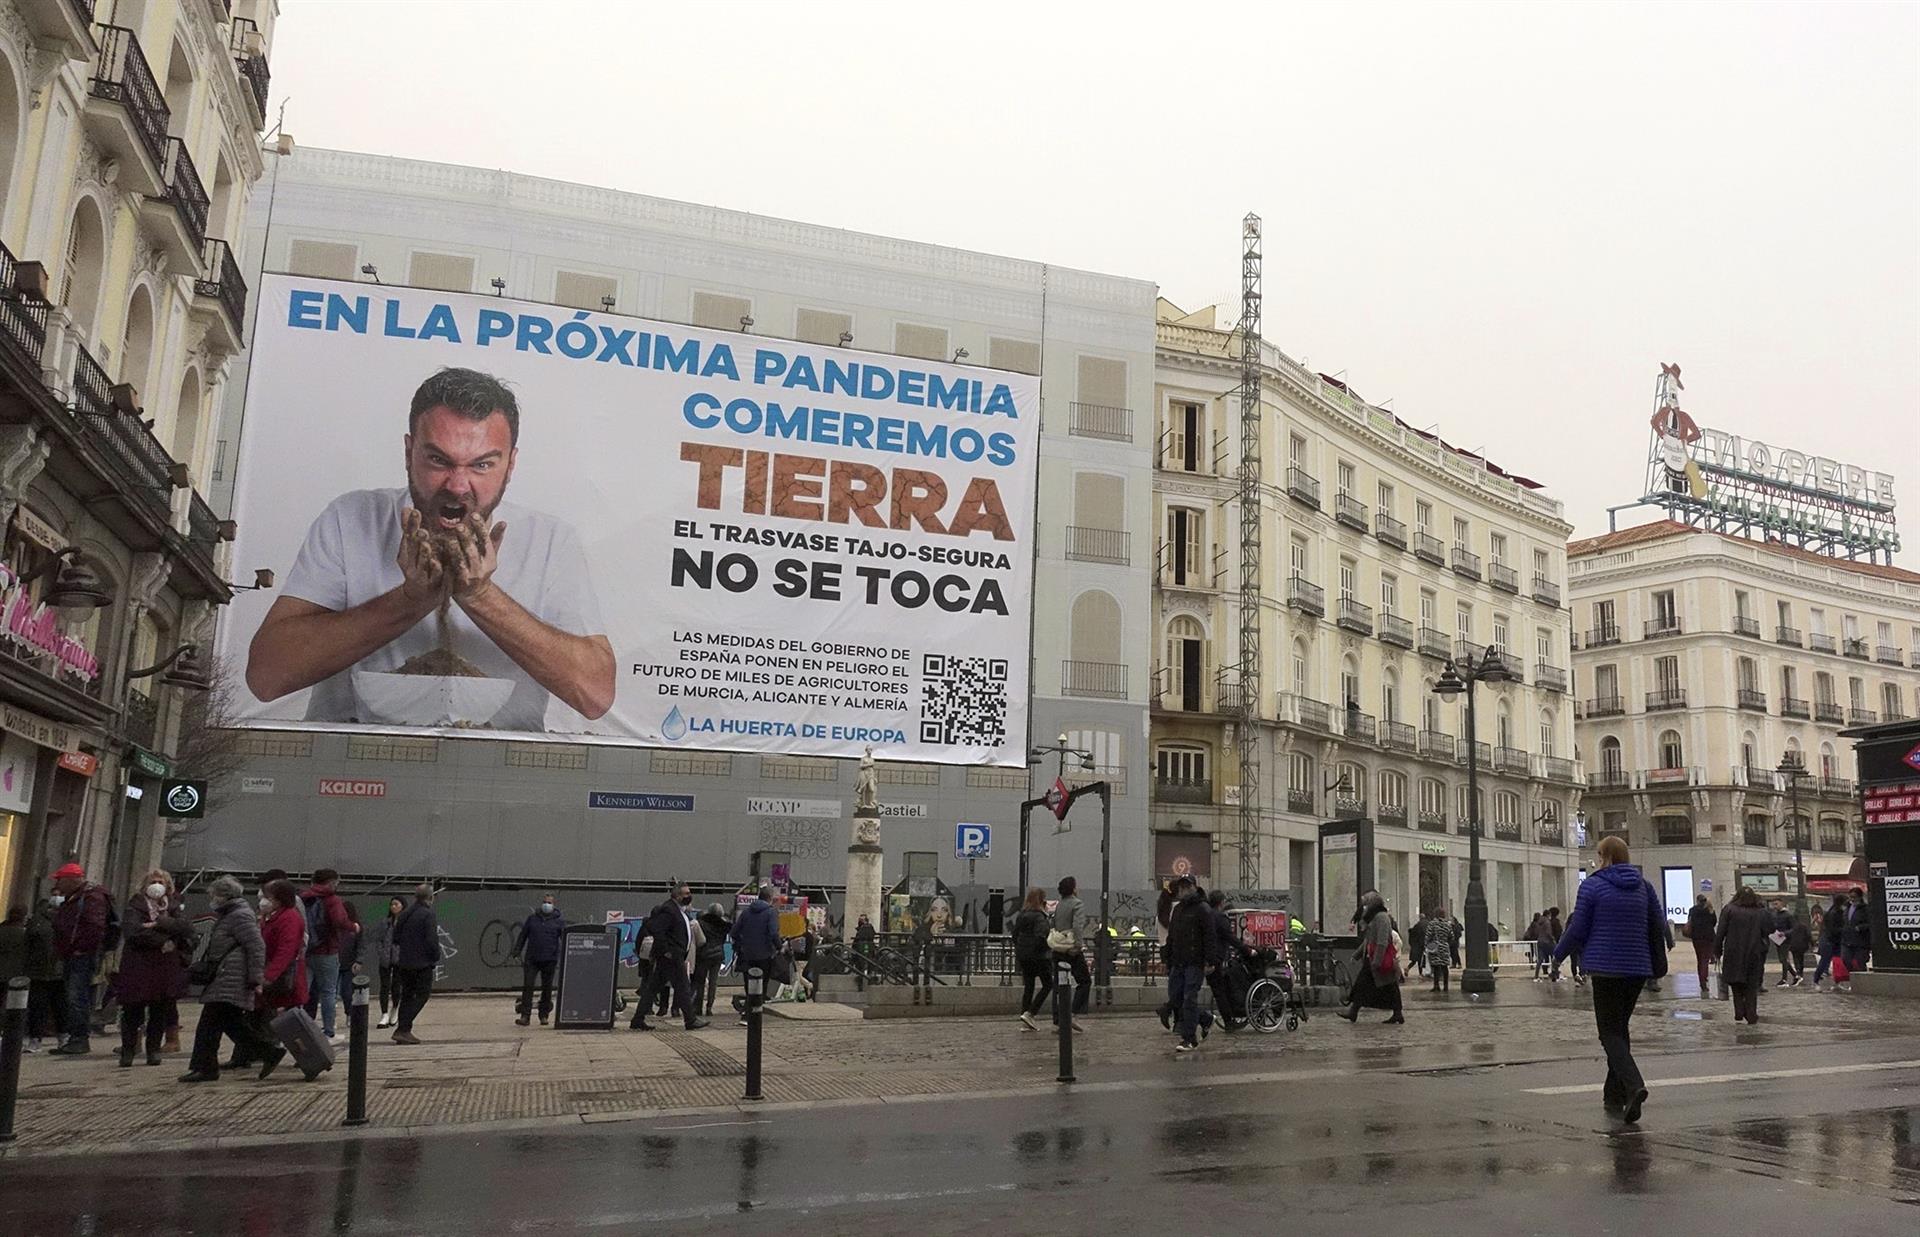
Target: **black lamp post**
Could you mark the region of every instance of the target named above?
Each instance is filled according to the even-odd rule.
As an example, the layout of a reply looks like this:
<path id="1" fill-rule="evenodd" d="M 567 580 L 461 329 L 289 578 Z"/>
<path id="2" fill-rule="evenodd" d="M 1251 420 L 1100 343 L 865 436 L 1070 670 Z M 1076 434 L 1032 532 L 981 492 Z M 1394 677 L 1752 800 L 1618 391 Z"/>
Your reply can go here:
<path id="1" fill-rule="evenodd" d="M 1804 922 L 1807 918 L 1806 889 L 1804 866 L 1804 844 L 1798 807 L 1798 782 L 1805 772 L 1804 765 L 1784 755 L 1776 771 L 1786 777 L 1790 796 L 1790 816 L 1789 821 L 1793 836 L 1796 862 L 1796 881 L 1795 912 L 1797 917 Z"/>
<path id="2" fill-rule="evenodd" d="M 1469 832 L 1469 877 L 1465 900 L 1466 964 L 1460 983 L 1462 992 L 1472 994 L 1492 993 L 1495 985 L 1490 962 L 1488 907 L 1484 887 L 1480 841 L 1481 827 L 1477 780 L 1476 712 L 1474 686 L 1480 682 L 1493 683 L 1507 682 L 1511 677 L 1498 650 L 1487 648 L 1477 662 L 1469 649 L 1458 660 L 1449 660 L 1434 689 L 1437 694 L 1449 699 L 1465 693 Z"/>

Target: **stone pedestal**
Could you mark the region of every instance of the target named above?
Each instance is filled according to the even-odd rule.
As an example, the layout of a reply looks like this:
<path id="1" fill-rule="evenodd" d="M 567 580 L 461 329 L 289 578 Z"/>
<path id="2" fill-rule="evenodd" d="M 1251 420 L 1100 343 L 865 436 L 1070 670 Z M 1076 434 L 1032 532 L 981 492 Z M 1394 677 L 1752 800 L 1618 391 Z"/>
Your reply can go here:
<path id="1" fill-rule="evenodd" d="M 884 886 L 883 877 L 884 850 L 880 844 L 880 823 L 877 808 L 857 808 L 852 821 L 851 842 L 847 849 L 847 865 L 843 919 L 843 939 L 852 942 L 861 916 L 866 915 L 876 932 L 883 930 L 882 903 Z"/>

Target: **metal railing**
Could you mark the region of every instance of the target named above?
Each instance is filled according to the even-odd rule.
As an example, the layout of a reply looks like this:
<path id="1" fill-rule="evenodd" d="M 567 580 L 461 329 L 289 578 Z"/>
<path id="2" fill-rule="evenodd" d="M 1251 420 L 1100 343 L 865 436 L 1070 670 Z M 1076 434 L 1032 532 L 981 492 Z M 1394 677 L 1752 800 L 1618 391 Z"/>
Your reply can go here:
<path id="1" fill-rule="evenodd" d="M 1365 533 L 1368 529 L 1368 508 L 1359 500 L 1346 493 L 1337 493 L 1335 499 L 1335 521 Z"/>
<path id="2" fill-rule="evenodd" d="M 1154 798 L 1161 802 L 1200 805 L 1212 804 L 1214 800 L 1213 779 L 1187 779 L 1156 776 L 1153 783 Z"/>
<path id="3" fill-rule="evenodd" d="M 1795 647 L 1803 647 L 1803 642 L 1802 632 L 1797 628 L 1785 625 L 1777 625 L 1775 631 L 1775 642 L 1784 645 Z"/>
<path id="4" fill-rule="evenodd" d="M 1343 733 L 1349 738 L 1368 743 L 1375 743 L 1377 736 L 1377 721 L 1372 715 L 1361 712 L 1355 708 L 1350 708 L 1344 711 Z"/>
<path id="5" fill-rule="evenodd" d="M 1737 635 L 1753 638 L 1760 638 L 1760 626 L 1758 620 L 1746 615 L 1736 615 L 1733 620 L 1733 632 Z"/>
<path id="6" fill-rule="evenodd" d="M 1066 529 L 1066 542 L 1065 557 L 1071 560 L 1086 561 L 1123 565 L 1128 564 L 1130 556 L 1130 535 L 1129 531 L 1069 525 Z"/>
<path id="7" fill-rule="evenodd" d="M 1775 769 L 1763 767 L 1745 766 L 1744 770 L 1747 787 L 1770 792 L 1777 790 Z"/>
<path id="8" fill-rule="evenodd" d="M 1447 817 L 1444 810 L 1434 811 L 1423 808 L 1419 810 L 1416 817 L 1418 831 L 1444 833 L 1447 829 Z"/>
<path id="9" fill-rule="evenodd" d="M 120 104 L 124 107 L 141 143 L 157 169 L 165 163 L 170 111 L 134 32 L 124 27 L 109 25 L 96 25 L 95 35 L 100 47 L 99 58 L 88 90 L 92 96 Z"/>
<path id="10" fill-rule="evenodd" d="M 1342 628 L 1362 634 L 1372 634 L 1374 627 L 1371 607 L 1350 597 L 1341 597 L 1338 602 L 1336 616 L 1336 624 Z"/>
<path id="11" fill-rule="evenodd" d="M 1418 649 L 1421 654 L 1446 659 L 1452 655 L 1452 643 L 1443 630 L 1422 625 L 1418 632 Z"/>
<path id="12" fill-rule="evenodd" d="M 1481 578 L 1481 558 L 1464 546 L 1454 545 L 1451 551 L 1451 569 L 1461 576 L 1477 580 Z"/>
<path id="13" fill-rule="evenodd" d="M 1575 782 L 1576 776 L 1574 761 L 1570 759 L 1544 755 L 1540 758 L 1542 776 L 1550 780 L 1566 782 Z"/>
<path id="14" fill-rule="evenodd" d="M 1837 776 L 1823 775 L 1818 779 L 1818 791 L 1824 795 L 1852 796 L 1856 785 L 1852 779 Z"/>
<path id="15" fill-rule="evenodd" d="M 204 246 L 210 201 L 185 144 L 177 137 L 168 137 L 167 142 L 164 176 L 168 191 L 168 198 L 186 229 L 196 250 Z"/>
<path id="16" fill-rule="evenodd" d="M 1424 730 L 1419 733 L 1419 744 L 1420 754 L 1428 758 L 1453 762 L 1457 754 L 1457 740 L 1453 735 L 1433 730 Z"/>
<path id="17" fill-rule="evenodd" d="M 1403 550 L 1407 548 L 1407 529 L 1405 524 L 1383 511 L 1376 511 L 1374 518 L 1374 534 L 1379 541 Z"/>
<path id="18" fill-rule="evenodd" d="M 249 86 L 263 127 L 267 112 L 270 74 L 265 55 L 252 49 L 253 36 L 258 36 L 257 24 L 248 19 L 240 18 L 233 21 L 230 48 L 239 75 Z"/>
<path id="19" fill-rule="evenodd" d="M 1535 574 L 1532 578 L 1532 594 L 1535 600 L 1558 608 L 1561 600 L 1561 591 L 1559 585 L 1543 575 Z"/>
<path id="20" fill-rule="evenodd" d="M 1604 767 L 1588 773 L 1587 781 L 1590 789 L 1611 790 L 1626 789 L 1631 783 L 1631 775 L 1623 768 Z"/>
<path id="21" fill-rule="evenodd" d="M 1755 710 L 1765 713 L 1768 709 L 1767 696 L 1765 692 L 1754 688 L 1741 687 L 1737 691 L 1737 704 L 1739 708 Z"/>
<path id="22" fill-rule="evenodd" d="M 1126 664 L 1073 660 L 1069 659 L 1062 662 L 1061 679 L 1061 695 L 1123 700 L 1128 696 L 1127 679 L 1129 668 Z"/>
<path id="23" fill-rule="evenodd" d="M 1821 723 L 1838 724 L 1845 724 L 1845 713 L 1843 707 L 1836 701 L 1816 701 L 1814 707 L 1814 720 Z"/>
<path id="24" fill-rule="evenodd" d="M 1868 643 L 1864 639 L 1858 638 L 1848 638 L 1843 641 L 1841 652 L 1842 656 L 1858 660 L 1868 660 L 1870 656 Z"/>
<path id="25" fill-rule="evenodd" d="M 1466 765 L 1470 754 L 1478 768 L 1491 769 L 1492 748 L 1489 743 L 1478 741 L 1469 744 L 1463 739 L 1460 743 L 1458 760 L 1461 765 Z"/>
<path id="26" fill-rule="evenodd" d="M 136 688 L 129 688 L 126 693 L 124 708 L 123 732 L 128 740 L 143 747 L 152 748 L 157 727 L 158 706 L 155 700 Z"/>
<path id="27" fill-rule="evenodd" d="M 1876 724 L 1879 720 L 1879 715 L 1877 711 L 1851 705 L 1848 710 L 1848 722 L 1853 725 L 1865 725 Z"/>
<path id="28" fill-rule="evenodd" d="M 1565 833 L 1564 826 L 1560 823 L 1552 821 L 1539 823 L 1537 830 L 1537 844 L 1544 846 L 1565 846 Z"/>
<path id="29" fill-rule="evenodd" d="M 1824 633 L 1809 633 L 1807 647 L 1812 651 L 1832 654 L 1838 651 L 1836 641 L 1832 635 Z"/>
<path id="30" fill-rule="evenodd" d="M 210 238 L 204 243 L 204 275 L 195 281 L 195 293 L 215 298 L 221 305 L 237 337 L 243 333 L 248 289 L 228 242 L 217 238 Z"/>
<path id="31" fill-rule="evenodd" d="M 1882 664 L 1897 666 L 1903 665 L 1902 650 L 1895 646 L 1883 645 L 1875 645 L 1875 660 Z"/>
<path id="32" fill-rule="evenodd" d="M 1645 622 L 1643 626 L 1643 638 L 1650 640 L 1683 634 L 1683 623 L 1678 613 L 1658 616 Z"/>
<path id="33" fill-rule="evenodd" d="M 45 300 L 30 299 L 18 289 L 18 259 L 0 243 L 0 336 L 32 361 L 37 369 L 42 359 L 46 340 L 49 306 Z"/>
<path id="34" fill-rule="evenodd" d="M 1515 594 L 1519 592 L 1519 576 L 1516 569 L 1494 560 L 1487 565 L 1488 582 L 1491 587 Z"/>
<path id="35" fill-rule="evenodd" d="M 1437 565 L 1444 565 L 1445 561 L 1444 545 L 1439 538 L 1425 532 L 1417 531 L 1413 535 L 1413 551 L 1416 556 Z"/>
<path id="36" fill-rule="evenodd" d="M 1287 605 L 1317 616 L 1323 616 L 1325 612 L 1324 591 L 1321 587 L 1299 576 L 1291 576 L 1288 581 L 1286 597 Z"/>
<path id="37" fill-rule="evenodd" d="M 1784 696 L 1782 700 L 1780 712 L 1782 717 L 1795 717 L 1807 720 L 1811 715 L 1811 706 L 1808 700 L 1791 696 Z"/>
<path id="38" fill-rule="evenodd" d="M 1388 612 L 1382 612 L 1379 618 L 1378 637 L 1384 642 L 1404 648 L 1412 648 L 1414 643 L 1414 628 L 1411 621 Z"/>
<path id="39" fill-rule="evenodd" d="M 1413 725 L 1392 721 L 1382 721 L 1380 725 L 1380 743 L 1388 749 L 1412 753 L 1417 752 L 1416 733 Z"/>
<path id="40" fill-rule="evenodd" d="M 1564 669 L 1542 661 L 1535 664 L 1535 680 L 1538 685 L 1549 690 L 1563 692 L 1567 690 L 1568 684 L 1566 673 Z"/>
<path id="41" fill-rule="evenodd" d="M 1367 816 L 1367 803 L 1364 795 L 1335 791 L 1333 798 L 1333 816 L 1337 819 L 1359 819 Z"/>
<path id="42" fill-rule="evenodd" d="M 1621 638 L 1620 631 L 1617 625 L 1608 624 L 1586 630 L 1585 644 L 1587 648 L 1601 647 L 1620 643 Z"/>
<path id="43" fill-rule="evenodd" d="M 1287 791 L 1288 810 L 1298 813 L 1312 814 L 1315 810 L 1315 806 L 1313 793 L 1310 789 L 1298 787 L 1289 787 Z"/>
<path id="44" fill-rule="evenodd" d="M 1654 711 L 1670 709 L 1683 709 L 1687 707 L 1687 693 L 1685 688 L 1676 686 L 1668 686 L 1646 693 L 1645 704 L 1646 711 Z"/>
<path id="45" fill-rule="evenodd" d="M 1521 823 L 1516 820 L 1502 821 L 1496 820 L 1493 825 L 1492 835 L 1496 840 L 1518 842 L 1523 840 Z"/>
<path id="46" fill-rule="evenodd" d="M 1396 804 L 1383 803 L 1376 806 L 1376 818 L 1378 823 L 1402 828 L 1407 827 L 1409 822 L 1408 809 L 1404 803 Z"/>
<path id="47" fill-rule="evenodd" d="M 1131 442 L 1133 438 L 1132 423 L 1132 412 L 1130 408 L 1073 401 L 1069 406 L 1069 435 L 1116 441 Z"/>
<path id="48" fill-rule="evenodd" d="M 1524 775 L 1530 772 L 1531 762 L 1528 753 L 1524 750 L 1506 746 L 1496 746 L 1493 750 L 1493 768 L 1501 772 Z"/>
<path id="49" fill-rule="evenodd" d="M 1317 509 L 1320 505 L 1320 482 L 1299 466 L 1288 466 L 1285 475 L 1287 493 L 1291 498 Z"/>
<path id="50" fill-rule="evenodd" d="M 1587 701 L 1585 711 L 1587 717 L 1593 718 L 1622 715 L 1625 711 L 1624 698 L 1618 695 L 1591 698 Z"/>
<path id="51" fill-rule="evenodd" d="M 1332 708 L 1323 702 L 1302 697 L 1295 699 L 1294 703 L 1297 717 L 1300 724 L 1324 732 L 1332 732 Z"/>

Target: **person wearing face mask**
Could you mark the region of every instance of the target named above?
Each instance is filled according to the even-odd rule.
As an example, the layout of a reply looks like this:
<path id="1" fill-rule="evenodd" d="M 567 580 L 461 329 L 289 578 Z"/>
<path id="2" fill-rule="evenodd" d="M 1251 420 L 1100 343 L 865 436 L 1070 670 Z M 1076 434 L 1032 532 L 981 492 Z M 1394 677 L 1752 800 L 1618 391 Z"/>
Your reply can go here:
<path id="1" fill-rule="evenodd" d="M 201 994 L 202 1009 L 195 1033 L 189 1069 L 179 1080 L 190 1084 L 219 1080 L 221 1067 L 219 1052 L 222 1035 L 233 1039 L 237 1056 L 244 1060 L 269 1057 L 277 1050 L 259 1029 L 251 1013 L 263 985 L 266 949 L 254 907 L 247 902 L 241 882 L 230 876 L 220 876 L 208 888 L 216 918 L 204 952 L 195 967 L 195 980 L 204 984 Z"/>
<path id="2" fill-rule="evenodd" d="M 52 1050 L 52 1055 L 72 1056 L 90 1053 L 90 1033 L 94 999 L 94 978 L 101 956 L 118 945 L 118 917 L 110 896 L 101 886 L 88 882 L 85 871 L 78 863 L 66 863 L 53 874 L 55 951 L 61 963 L 65 986 L 65 1042 Z"/>
<path id="3" fill-rule="evenodd" d="M 120 1068 L 131 1067 L 144 1035 L 146 1064 L 154 1067 L 160 1064 L 169 1010 L 184 979 L 185 959 L 191 955 L 195 942 L 193 930 L 170 895 L 171 878 L 159 870 L 149 873 L 143 886 L 127 900 L 123 921 L 124 947 L 113 987 L 120 1004 Z"/>
<path id="4" fill-rule="evenodd" d="M 552 992 L 556 966 L 561 956 L 562 937 L 568 925 L 558 910 L 555 896 L 549 892 L 523 923 L 511 957 L 521 959 L 523 967 L 523 988 L 516 1006 L 517 1025 L 529 1026 L 533 1010 L 533 990 L 536 976 L 540 983 L 538 1017 L 543 1026 L 547 1024 L 553 1007 Z"/>
<path id="5" fill-rule="evenodd" d="M 690 888 L 684 884 L 676 887 L 671 898 L 654 909 L 642 926 L 636 944 L 651 937 L 651 970 L 641 991 L 630 1030 L 652 1030 L 645 1016 L 662 985 L 669 986 L 683 1016 L 686 1029 L 692 1030 L 707 1026 L 707 1020 L 698 1018 L 688 979 L 688 962 L 693 949 L 692 927 L 685 911 L 693 901 Z"/>
<path id="6" fill-rule="evenodd" d="M 716 901 L 698 916 L 702 940 L 696 954 L 692 985 L 696 1005 L 708 1018 L 712 1016 L 720 972 L 724 963 L 728 937 L 731 927 L 722 904 Z"/>

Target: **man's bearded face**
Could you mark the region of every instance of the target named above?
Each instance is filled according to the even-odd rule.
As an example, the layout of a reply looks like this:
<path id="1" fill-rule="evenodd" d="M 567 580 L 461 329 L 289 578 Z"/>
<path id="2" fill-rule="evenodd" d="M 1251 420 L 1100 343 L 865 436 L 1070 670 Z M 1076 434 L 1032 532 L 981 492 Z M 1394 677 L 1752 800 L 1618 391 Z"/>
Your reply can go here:
<path id="1" fill-rule="evenodd" d="M 435 536 L 448 535 L 476 512 L 488 521 L 503 498 L 517 455 L 505 415 L 497 413 L 477 421 L 440 406 L 424 413 L 405 441 L 409 488 L 413 505 L 424 515 L 426 531 Z"/>

